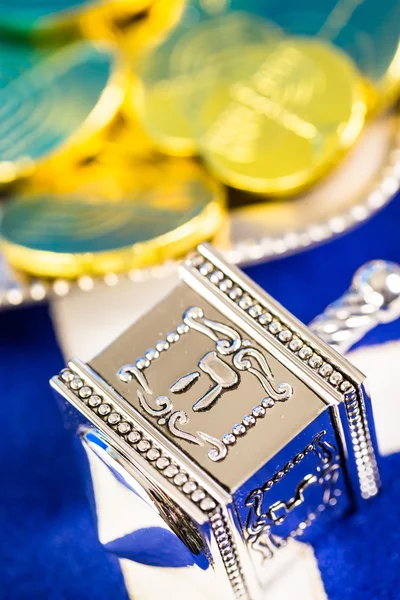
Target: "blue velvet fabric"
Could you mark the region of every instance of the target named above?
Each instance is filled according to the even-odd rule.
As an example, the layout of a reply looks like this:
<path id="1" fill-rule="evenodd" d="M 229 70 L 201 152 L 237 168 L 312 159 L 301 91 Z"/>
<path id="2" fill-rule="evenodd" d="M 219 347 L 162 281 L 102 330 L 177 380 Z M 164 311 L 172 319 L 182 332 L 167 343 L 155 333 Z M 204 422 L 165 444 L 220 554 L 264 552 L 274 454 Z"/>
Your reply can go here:
<path id="1" fill-rule="evenodd" d="M 94 600 L 101 599 L 126 600 L 127 596 L 117 561 L 101 547 L 96 538 L 95 528 L 77 469 L 72 433 L 63 429 L 62 420 L 47 381 L 61 369 L 63 362 L 46 306 L 0 313 L 0 395 L 1 399 L 0 468 L 0 600 Z M 330 600 L 397 600 L 400 596 L 400 455 L 393 455 L 382 460 L 384 488 L 382 494 L 359 513 L 346 518 L 316 543 L 316 554 Z M 371 221 L 350 234 L 324 246 L 299 255 L 248 269 L 250 275 L 306 323 L 346 289 L 355 269 L 367 260 L 379 257 L 400 261 L 400 199 L 397 199 Z M 400 320 L 392 325 L 378 328 L 362 343 L 376 343 L 400 337 Z M 140 556 L 140 538 L 137 551 Z"/>

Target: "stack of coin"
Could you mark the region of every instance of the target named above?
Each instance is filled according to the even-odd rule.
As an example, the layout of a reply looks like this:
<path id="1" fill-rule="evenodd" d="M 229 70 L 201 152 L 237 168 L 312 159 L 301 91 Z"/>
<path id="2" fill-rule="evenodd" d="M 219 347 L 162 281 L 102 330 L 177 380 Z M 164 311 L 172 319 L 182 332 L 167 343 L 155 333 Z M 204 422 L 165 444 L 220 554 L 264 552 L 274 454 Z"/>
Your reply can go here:
<path id="1" fill-rule="evenodd" d="M 2 100 L 0 110 L 0 184 L 8 183 L 32 171 L 35 167 L 55 154 L 85 153 L 115 116 L 122 103 L 128 76 L 127 68 L 115 53 L 99 49 L 87 42 L 80 41 L 58 48 L 36 48 L 26 44 L 4 41 L 0 45 L 0 92 Z"/>
<path id="2" fill-rule="evenodd" d="M 126 271 L 162 262 L 174 256 L 184 255 L 197 243 L 212 236 L 222 224 L 224 215 L 224 188 L 191 160 L 159 157 L 151 163 L 144 161 L 133 177 L 128 180 L 121 176 L 119 190 L 116 186 L 117 177 L 115 173 L 112 186 L 114 193 L 113 200 L 109 189 L 98 190 L 98 180 L 94 179 L 92 188 L 88 181 L 71 193 L 38 192 L 15 198 L 5 206 L 2 221 L 3 249 L 10 262 L 17 268 L 37 276 L 77 278 L 83 274 L 97 275 Z"/>
<path id="3" fill-rule="evenodd" d="M 292 195 L 308 187 L 334 167 L 359 136 L 368 113 L 389 102 L 399 78 L 396 69 L 400 27 L 398 18 L 392 22 L 400 8 L 394 3 L 388 3 L 384 10 L 390 34 L 381 57 L 382 30 L 372 17 L 380 10 L 378 2 L 370 0 L 360 4 L 348 1 L 315 3 L 304 0 L 300 3 L 250 2 L 247 6 L 254 14 L 232 9 L 241 7 L 239 2 L 231 3 L 229 12 L 223 9 L 217 17 L 205 13 L 200 3 L 192 2 L 189 7 L 196 12 L 198 24 L 188 29 L 184 19 L 166 42 L 145 58 L 138 67 L 143 89 L 136 99 L 136 109 L 142 124 L 159 148 L 170 154 L 200 155 L 213 174 L 231 187 L 272 196 Z M 366 16 L 364 5 L 369 5 Z"/>
<path id="4" fill-rule="evenodd" d="M 400 16 L 400 3 L 396 0 L 317 0 L 286 0 L 282 2 L 278 0 L 258 0 L 258 14 L 266 15 L 282 28 L 287 35 L 304 35 L 317 38 L 329 43 L 342 50 L 352 59 L 374 93 L 376 105 L 374 109 L 389 105 L 394 100 L 399 90 L 400 76 L 400 54 L 399 50 Z"/>
<path id="5" fill-rule="evenodd" d="M 286 0 L 186 0 L 68 0 L 16 1 L 11 4 L 0 0 L 0 92 L 5 100 L 0 107 L 0 182 L 7 197 L 1 227 L 4 253 L 14 267 L 32 275 L 46 277 L 76 277 L 138 268 L 178 256 L 200 241 L 218 234 L 222 240 L 227 229 L 226 197 L 244 213 L 256 204 L 260 222 L 267 219 L 272 202 L 295 196 L 333 178 L 336 169 L 361 135 L 367 122 L 395 101 L 400 79 L 399 46 L 400 6 L 393 0 L 382 5 L 376 0 Z"/>

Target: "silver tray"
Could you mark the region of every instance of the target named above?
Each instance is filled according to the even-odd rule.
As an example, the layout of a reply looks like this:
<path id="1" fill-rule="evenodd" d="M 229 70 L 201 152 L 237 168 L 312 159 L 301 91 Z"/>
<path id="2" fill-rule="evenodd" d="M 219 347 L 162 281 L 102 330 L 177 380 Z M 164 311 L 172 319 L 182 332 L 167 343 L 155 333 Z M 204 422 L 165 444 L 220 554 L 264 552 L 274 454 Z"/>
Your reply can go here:
<path id="1" fill-rule="evenodd" d="M 400 131 L 398 117 L 393 114 L 388 114 L 368 125 L 357 144 L 337 168 L 320 184 L 308 192 L 292 199 L 249 204 L 232 210 L 229 217 L 226 235 L 222 236 L 225 241 L 219 246 L 226 259 L 234 264 L 247 265 L 300 252 L 312 246 L 324 243 L 351 230 L 373 216 L 380 209 L 393 199 L 400 187 Z M 125 274 L 110 273 L 98 278 L 83 276 L 75 281 L 60 279 L 50 281 L 18 276 L 11 271 L 4 260 L 0 261 L 0 308 L 12 307 L 43 301 L 52 297 L 62 297 L 72 293 L 88 292 L 102 286 L 115 286 L 122 280 L 143 281 L 153 278 L 163 278 L 169 276 L 175 267 L 174 261 L 142 270 L 137 269 Z"/>

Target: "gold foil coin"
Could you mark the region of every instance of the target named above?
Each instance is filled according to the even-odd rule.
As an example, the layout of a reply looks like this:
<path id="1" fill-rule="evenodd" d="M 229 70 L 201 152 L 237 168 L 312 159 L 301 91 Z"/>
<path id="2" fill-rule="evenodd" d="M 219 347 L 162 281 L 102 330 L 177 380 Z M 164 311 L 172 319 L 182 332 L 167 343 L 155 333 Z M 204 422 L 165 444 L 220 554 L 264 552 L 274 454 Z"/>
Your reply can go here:
<path id="1" fill-rule="evenodd" d="M 96 40 L 113 40 L 137 50 L 145 45 L 155 43 L 163 33 L 177 22 L 182 11 L 185 0 L 20 0 L 0 0 L 0 29 L 8 35 L 35 42 L 53 42 L 57 44 L 84 36 Z"/>
<path id="2" fill-rule="evenodd" d="M 260 15 L 277 23 L 288 36 L 299 35 L 314 37 L 334 45 L 345 52 L 354 62 L 364 77 L 368 80 L 375 91 L 375 104 L 372 109 L 380 109 L 395 100 L 399 90 L 400 78 L 400 3 L 396 0 L 322 0 L 315 1 L 302 0 L 268 0 L 259 3 L 257 9 Z M 232 0 L 233 7 L 237 0 Z"/>
<path id="3" fill-rule="evenodd" d="M 127 79 L 126 70 L 110 52 L 103 52 L 89 43 L 78 42 L 56 50 L 36 49 L 28 45 L 5 43 L 0 44 L 0 183 L 8 183 L 32 171 L 37 165 L 57 155 L 76 154 L 83 147 L 87 147 L 110 123 L 122 103 Z"/>
<path id="4" fill-rule="evenodd" d="M 210 93 L 213 82 L 218 75 L 219 65 L 224 62 L 226 55 L 245 52 L 248 44 L 262 44 L 266 47 L 274 45 L 280 36 L 280 31 L 265 20 L 242 12 L 234 12 L 212 18 L 208 18 L 192 27 L 186 29 L 182 26 L 175 31 L 169 40 L 143 59 L 138 66 L 138 73 L 142 82 L 142 88 L 135 100 L 138 117 L 143 126 L 158 147 L 169 154 L 178 155 L 193 155 L 197 153 L 197 142 L 193 125 L 193 108 L 202 104 L 205 100 L 204 95 Z"/>
<path id="5" fill-rule="evenodd" d="M 122 0 L 103 3 L 101 9 L 83 14 L 79 22 L 80 29 L 84 37 L 95 40 L 111 40 L 126 54 L 133 57 L 158 44 L 163 40 L 169 30 L 178 23 L 185 5 L 185 0 Z"/>
<path id="6" fill-rule="evenodd" d="M 307 187 L 334 166 L 342 155 L 354 142 L 362 130 L 366 109 L 363 87 L 357 69 L 344 53 L 321 41 L 304 38 L 285 38 L 271 48 L 259 45 L 245 47 L 241 56 L 232 55 L 232 65 L 225 61 L 224 69 L 218 73 L 212 93 L 207 94 L 197 119 L 200 154 L 214 174 L 226 183 L 236 188 L 271 195 L 287 195 Z"/>
<path id="7" fill-rule="evenodd" d="M 14 268 L 35 276 L 76 278 L 84 274 L 94 275 L 121 272 L 160 263 L 168 259 L 182 255 L 199 243 L 214 236 L 224 222 L 225 212 L 225 197 L 224 188 L 195 163 L 189 160 L 160 158 L 148 165 L 147 173 L 145 163 L 137 165 L 136 171 L 131 170 L 131 186 L 129 191 L 123 186 L 120 197 L 111 201 L 100 194 L 92 196 L 89 191 L 66 194 L 37 193 L 13 198 L 5 205 L 1 225 L 2 248 L 6 258 Z"/>

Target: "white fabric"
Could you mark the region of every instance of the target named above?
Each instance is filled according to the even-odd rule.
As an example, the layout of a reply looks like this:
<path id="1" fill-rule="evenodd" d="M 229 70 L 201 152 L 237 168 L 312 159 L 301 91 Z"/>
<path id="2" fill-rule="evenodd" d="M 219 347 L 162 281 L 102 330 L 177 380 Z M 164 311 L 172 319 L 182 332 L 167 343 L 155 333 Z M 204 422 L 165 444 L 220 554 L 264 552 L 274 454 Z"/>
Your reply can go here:
<path id="1" fill-rule="evenodd" d="M 134 283 L 127 279 L 121 280 L 116 287 L 100 286 L 94 290 L 84 293 L 78 291 L 63 298 L 56 298 L 52 301 L 51 308 L 53 320 L 61 349 L 66 360 L 77 357 L 84 361 L 88 361 L 99 353 L 130 325 L 157 303 L 176 285 L 178 277 L 176 270 L 170 276 L 162 279 L 155 279 Z"/>
<path id="2" fill-rule="evenodd" d="M 140 520 L 142 527 L 165 526 L 160 518 L 155 522 L 154 511 L 141 502 L 133 505 L 132 492 L 115 478 L 110 470 L 102 461 L 98 460 L 92 451 L 87 451 L 88 458 L 92 477 L 98 523 L 98 533 L 101 543 L 105 544 L 128 534 L 136 529 L 135 524 Z M 188 600 L 188 590 L 190 590 L 190 600 L 224 600 L 215 587 L 215 581 L 211 586 L 202 571 L 194 567 L 182 568 L 154 568 L 138 564 L 126 559 L 121 559 L 120 563 L 128 592 L 132 600 L 146 600 L 160 598 L 167 600 Z M 286 600 L 291 597 L 295 597 L 299 600 L 327 600 L 320 574 L 312 548 L 294 540 L 290 540 L 287 547 L 281 550 L 269 566 L 269 583 L 264 600 Z M 177 575 L 179 570 L 179 588 L 176 587 Z M 210 599 L 210 589 L 215 595 Z M 166 590 L 171 590 L 170 596 Z"/>
<path id="3" fill-rule="evenodd" d="M 155 578 L 154 570 L 150 567 L 145 568 L 123 558 L 120 563 L 129 595 L 132 600 L 149 600 L 149 598 L 168 600 L 209 600 L 202 589 L 202 577 L 193 576 L 193 571 L 180 569 L 180 579 L 183 587 L 187 577 L 191 592 L 188 598 L 187 589 L 181 588 L 176 589 L 176 580 L 177 574 L 176 569 L 159 569 Z M 270 585 L 265 592 L 265 597 L 259 600 L 287 600 L 291 598 L 298 600 L 328 600 L 326 595 L 312 548 L 308 545 L 296 543 L 295 560 L 288 561 L 286 567 Z M 225 600 L 221 595 L 218 600 Z"/>

